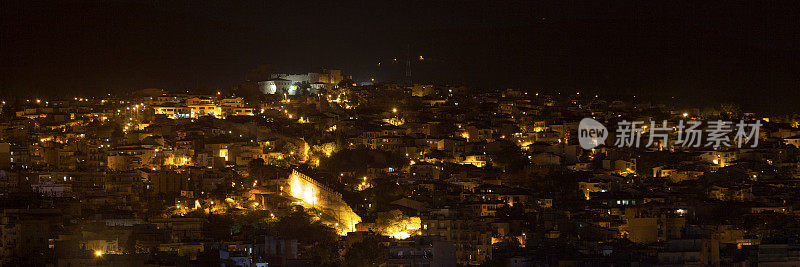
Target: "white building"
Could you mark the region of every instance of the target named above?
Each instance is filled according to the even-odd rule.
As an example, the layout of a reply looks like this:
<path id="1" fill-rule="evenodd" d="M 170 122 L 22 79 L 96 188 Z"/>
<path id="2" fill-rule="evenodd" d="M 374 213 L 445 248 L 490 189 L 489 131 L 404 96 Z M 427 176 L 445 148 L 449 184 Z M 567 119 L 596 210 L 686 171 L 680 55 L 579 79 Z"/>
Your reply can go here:
<path id="1" fill-rule="evenodd" d="M 322 90 L 335 88 L 344 78 L 342 74 L 341 70 L 333 70 L 323 69 L 318 73 L 312 72 L 305 74 L 272 74 L 272 79 L 265 81 L 258 82 L 261 91 L 265 94 L 279 94 L 286 93 L 290 95 L 300 94 L 298 87 L 294 84 L 307 84 L 310 86 L 309 91 L 310 94 L 316 94 Z"/>
<path id="2" fill-rule="evenodd" d="M 291 80 L 280 78 L 275 78 L 265 81 L 258 82 L 259 88 L 262 93 L 267 94 L 277 94 L 288 93 L 293 95 L 296 88 L 293 84 L 293 81 Z"/>

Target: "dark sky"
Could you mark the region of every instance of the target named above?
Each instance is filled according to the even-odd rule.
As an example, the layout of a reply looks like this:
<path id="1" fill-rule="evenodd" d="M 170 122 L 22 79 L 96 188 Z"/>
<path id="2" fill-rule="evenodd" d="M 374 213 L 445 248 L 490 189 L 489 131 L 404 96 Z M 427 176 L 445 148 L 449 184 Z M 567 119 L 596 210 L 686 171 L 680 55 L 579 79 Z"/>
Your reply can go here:
<path id="1" fill-rule="evenodd" d="M 574 1 L 529 1 L 509 2 L 487 1 L 352 2 L 270 1 L 2 1 L 0 40 L 1 49 L 0 91 L 39 94 L 62 94 L 66 92 L 120 91 L 153 87 L 171 89 L 228 88 L 239 83 L 248 71 L 267 62 L 282 72 L 306 72 L 321 67 L 341 68 L 358 81 L 400 79 L 403 65 L 391 63 L 394 56 L 403 62 L 409 50 L 413 58 L 423 54 L 425 61 L 413 63 L 414 81 L 448 82 L 488 88 L 523 87 L 532 89 L 668 96 L 677 96 L 687 102 L 736 101 L 744 106 L 769 111 L 796 110 L 800 94 L 800 21 L 796 7 L 768 1 L 718 3 L 674 1 L 618 1 L 585 5 Z"/>

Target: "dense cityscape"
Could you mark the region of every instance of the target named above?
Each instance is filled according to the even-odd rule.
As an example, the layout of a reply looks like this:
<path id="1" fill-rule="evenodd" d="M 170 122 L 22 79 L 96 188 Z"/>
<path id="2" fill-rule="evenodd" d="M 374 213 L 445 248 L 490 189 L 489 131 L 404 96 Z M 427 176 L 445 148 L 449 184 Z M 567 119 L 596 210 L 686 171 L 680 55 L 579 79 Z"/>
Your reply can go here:
<path id="1" fill-rule="evenodd" d="M 301 266 L 306 265 L 399 266 L 623 264 L 662 265 L 799 264 L 800 259 L 797 181 L 800 177 L 800 116 L 763 117 L 727 103 L 716 108 L 677 108 L 666 105 L 570 92 L 540 93 L 509 89 L 476 93 L 465 87 L 424 84 L 370 83 L 357 85 L 338 69 L 302 74 L 276 74 L 242 88 L 257 88 L 258 96 L 247 100 L 234 92 L 196 93 L 145 89 L 118 96 L 3 100 L 0 134 L 0 186 L 2 190 L 2 260 L 8 265 L 145 265 Z M 733 130 L 726 138 L 730 146 L 714 148 L 680 145 L 681 122 L 718 120 L 757 121 L 762 124 L 749 144 L 737 145 Z M 622 133 L 609 126 L 610 138 L 588 150 L 579 145 L 579 121 L 588 117 L 607 125 L 619 125 L 627 120 L 664 122 L 669 128 L 664 139 L 645 123 L 633 129 L 640 137 L 641 148 L 613 143 Z"/>
<path id="2" fill-rule="evenodd" d="M 800 266 L 800 27 L 795 6 L 771 1 L 553 1 L 519 0 L 352 1 L 193 0 L 35 1 L 0 0 L 0 266 L 175 266 L 266 267 L 321 266 L 386 267 L 531 266 Z"/>

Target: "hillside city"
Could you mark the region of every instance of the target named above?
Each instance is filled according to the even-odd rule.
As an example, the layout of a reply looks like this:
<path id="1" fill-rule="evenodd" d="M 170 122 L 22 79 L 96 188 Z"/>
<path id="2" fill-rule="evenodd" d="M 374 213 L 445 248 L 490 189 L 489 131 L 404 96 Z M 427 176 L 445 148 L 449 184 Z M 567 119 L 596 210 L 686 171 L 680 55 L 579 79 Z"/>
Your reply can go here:
<path id="1" fill-rule="evenodd" d="M 229 90 L 199 91 L 132 90 L 122 94 L 2 99 L 0 115 L 0 266 L 458 266 L 473 265 L 496 266 L 715 266 L 800 266 L 800 115 L 771 115 L 755 113 L 732 103 L 709 107 L 689 107 L 643 100 L 634 95 L 613 96 L 578 91 L 519 89 L 494 90 L 442 84 L 373 82 L 356 83 L 342 70 L 323 69 L 301 74 L 272 74 Z M 583 119 L 594 121 L 604 137 L 584 146 Z M 695 145 L 685 139 L 691 130 L 698 134 Z M 739 124 L 747 123 L 747 134 L 740 137 Z"/>

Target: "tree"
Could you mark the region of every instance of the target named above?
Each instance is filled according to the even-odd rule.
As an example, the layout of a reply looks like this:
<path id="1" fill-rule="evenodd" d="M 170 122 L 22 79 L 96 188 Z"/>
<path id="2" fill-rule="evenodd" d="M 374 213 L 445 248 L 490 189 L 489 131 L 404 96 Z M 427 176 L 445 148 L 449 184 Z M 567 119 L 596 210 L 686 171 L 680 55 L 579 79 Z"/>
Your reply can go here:
<path id="1" fill-rule="evenodd" d="M 382 246 L 378 236 L 374 235 L 367 235 L 361 242 L 355 243 L 349 248 L 344 256 L 343 266 L 355 266 L 359 267 L 366 266 L 381 266 L 385 264 L 386 258 L 385 259 L 386 251 Z"/>
<path id="2" fill-rule="evenodd" d="M 294 86 L 296 86 L 296 95 L 305 96 L 306 96 L 309 94 L 310 90 L 311 87 L 309 83 L 304 81 L 305 82 L 302 82 L 294 83 Z"/>
<path id="3" fill-rule="evenodd" d="M 401 169 L 410 163 L 401 154 L 378 150 L 373 150 L 366 148 L 358 148 L 354 149 L 345 149 L 334 152 L 330 157 L 321 159 L 319 169 L 335 172 L 343 172 L 360 171 L 365 172 L 367 168 L 380 168 L 391 167 L 397 169 Z"/>
<path id="4" fill-rule="evenodd" d="M 497 141 L 493 144 L 497 147 L 497 151 L 493 155 L 493 162 L 507 171 L 512 172 L 517 172 L 522 170 L 524 166 L 528 164 L 529 162 L 522 152 L 518 146 L 508 141 L 502 140 L 501 141 Z"/>
<path id="5" fill-rule="evenodd" d="M 300 211 L 296 211 L 282 217 L 271 225 L 271 229 L 275 232 L 276 235 L 286 238 L 296 239 L 300 242 L 308 244 L 331 244 L 337 241 L 337 235 L 334 229 L 327 226 L 318 221 L 313 221 L 311 216 L 301 210 Z"/>
<path id="6" fill-rule="evenodd" d="M 353 80 L 349 79 L 350 78 L 346 78 L 344 79 L 338 83 L 338 88 L 346 88 L 352 86 L 353 82 L 354 84 Z"/>
<path id="7" fill-rule="evenodd" d="M 392 210 L 390 211 L 378 213 L 376 220 L 376 227 L 380 230 L 382 234 L 392 236 L 398 233 L 418 230 L 420 226 L 421 222 L 419 217 L 410 217 L 405 215 L 399 210 Z"/>
<path id="8" fill-rule="evenodd" d="M 285 239 L 297 239 L 299 243 L 312 246 L 305 254 L 317 259 L 324 264 L 332 264 L 337 261 L 336 252 L 336 244 L 338 237 L 335 230 L 323 224 L 318 220 L 313 220 L 311 216 L 302 209 L 298 210 L 280 218 L 278 221 L 271 224 L 271 233 Z"/>
<path id="9" fill-rule="evenodd" d="M 265 165 L 264 159 L 259 158 L 251 160 L 248 164 L 248 172 L 250 177 L 257 179 L 271 179 L 276 177 L 278 172 L 278 168 L 274 166 L 269 165 Z"/>

